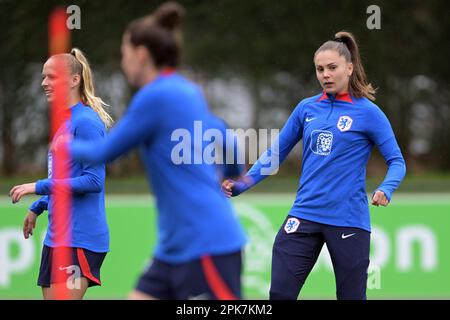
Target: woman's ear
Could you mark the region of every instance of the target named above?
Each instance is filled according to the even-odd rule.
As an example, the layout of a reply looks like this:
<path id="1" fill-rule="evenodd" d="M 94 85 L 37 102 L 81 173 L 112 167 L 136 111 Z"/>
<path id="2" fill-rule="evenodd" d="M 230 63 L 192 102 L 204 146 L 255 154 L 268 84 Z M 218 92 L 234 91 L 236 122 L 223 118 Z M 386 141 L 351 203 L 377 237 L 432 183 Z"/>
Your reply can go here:
<path id="1" fill-rule="evenodd" d="M 152 55 L 147 48 L 143 45 L 140 45 L 136 47 L 136 54 L 137 58 L 141 65 L 151 64 L 149 65 L 152 66 L 150 67 L 155 68 L 155 65 L 154 60 Z"/>
<path id="2" fill-rule="evenodd" d="M 136 55 L 138 59 L 138 61 L 142 64 L 147 60 L 149 59 L 149 53 L 146 47 L 142 45 L 138 45 L 135 50 L 136 50 Z"/>
<path id="3" fill-rule="evenodd" d="M 348 74 L 349 78 L 352 74 L 353 72 L 353 62 L 352 64 L 351 62 L 347 64 Z"/>
<path id="4" fill-rule="evenodd" d="M 79 86 L 81 83 L 81 76 L 78 74 L 74 74 L 76 75 L 72 75 L 71 80 L 71 82 L 70 87 L 73 88 Z"/>

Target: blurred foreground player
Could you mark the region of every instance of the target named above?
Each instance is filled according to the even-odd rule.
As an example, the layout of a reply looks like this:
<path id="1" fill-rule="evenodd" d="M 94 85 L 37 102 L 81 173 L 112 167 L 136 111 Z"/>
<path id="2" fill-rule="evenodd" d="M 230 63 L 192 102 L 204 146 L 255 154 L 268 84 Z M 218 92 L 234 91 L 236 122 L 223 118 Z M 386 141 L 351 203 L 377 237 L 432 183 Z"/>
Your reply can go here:
<path id="1" fill-rule="evenodd" d="M 216 128 L 216 124 L 208 110 L 207 104 L 199 88 L 176 71 L 180 57 L 180 34 L 179 25 L 185 10 L 178 3 L 170 2 L 162 5 L 149 15 L 131 22 L 124 33 L 122 41 L 122 68 L 129 83 L 139 89 L 132 99 L 125 115 L 110 132 L 104 142 L 92 143 L 74 142 L 71 147 L 72 154 L 77 159 L 99 163 L 110 162 L 135 147 L 139 147 L 148 178 L 155 195 L 158 214 L 158 237 L 153 260 L 143 273 L 129 299 L 241 299 L 242 250 L 246 240 L 243 230 L 228 199 L 222 194 L 215 163 L 208 164 L 201 160 L 206 143 L 201 136 L 194 134 L 194 128 L 199 125 L 204 130 Z M 181 151 L 177 148 L 183 139 L 189 140 L 188 148 Z"/>

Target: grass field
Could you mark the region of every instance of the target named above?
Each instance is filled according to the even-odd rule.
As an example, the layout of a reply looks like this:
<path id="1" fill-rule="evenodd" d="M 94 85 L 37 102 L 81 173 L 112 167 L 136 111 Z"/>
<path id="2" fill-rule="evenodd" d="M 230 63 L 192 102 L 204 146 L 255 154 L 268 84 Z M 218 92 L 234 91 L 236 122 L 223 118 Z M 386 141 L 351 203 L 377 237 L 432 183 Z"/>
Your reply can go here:
<path id="1" fill-rule="evenodd" d="M 371 207 L 372 233 L 371 267 L 369 271 L 368 298 L 450 298 L 450 258 L 446 249 L 450 241 L 450 193 L 428 193 L 424 194 L 397 194 L 388 208 Z M 107 195 L 107 212 L 111 238 L 111 250 L 106 259 L 102 271 L 103 286 L 89 290 L 87 298 L 125 298 L 140 273 L 146 266 L 156 240 L 156 218 L 153 199 L 150 195 L 130 196 Z M 243 195 L 232 200 L 238 214 L 246 230 L 249 240 L 245 253 L 244 292 L 246 298 L 267 299 L 270 277 L 271 249 L 274 237 L 294 200 L 295 194 L 266 194 Z M 33 197 L 13 206 L 7 197 L 0 197 L 0 272 L 0 298 L 40 298 L 40 290 L 35 284 L 37 275 L 41 244 L 46 228 L 46 215 L 39 218 L 36 232 L 33 239 L 25 241 L 21 236 L 21 222 Z M 335 291 L 334 278 L 327 253 L 324 249 L 300 296 L 306 298 L 334 299 Z"/>
<path id="2" fill-rule="evenodd" d="M 404 193 L 450 193 L 450 174 L 437 172 L 418 175 L 408 174 L 402 182 L 397 192 Z M 299 168 L 281 167 L 280 173 L 267 179 L 264 183 L 260 183 L 247 192 L 248 194 L 273 193 L 289 193 L 298 188 L 298 176 Z M 116 177 L 108 176 L 106 183 L 106 192 L 109 194 L 115 194 L 119 195 L 126 194 L 148 194 L 149 190 L 149 185 L 145 178 L 145 174 L 141 173 L 133 176 L 121 177 Z M 39 175 L 31 176 L 5 177 L 0 176 L 0 195 L 7 195 L 12 186 L 41 179 L 46 175 L 45 171 Z M 366 187 L 368 192 L 375 189 L 383 179 L 383 176 L 367 176 Z"/>

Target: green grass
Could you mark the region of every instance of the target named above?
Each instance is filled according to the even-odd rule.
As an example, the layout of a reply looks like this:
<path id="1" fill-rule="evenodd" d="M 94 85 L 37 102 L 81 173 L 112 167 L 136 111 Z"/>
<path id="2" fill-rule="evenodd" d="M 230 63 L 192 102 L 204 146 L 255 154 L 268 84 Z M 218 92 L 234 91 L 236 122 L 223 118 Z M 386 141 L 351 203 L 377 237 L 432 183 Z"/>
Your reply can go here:
<path id="1" fill-rule="evenodd" d="M 450 268 L 450 258 L 447 253 L 450 240 L 450 194 L 446 193 L 396 194 L 390 206 L 386 208 L 371 207 L 371 215 L 374 231 L 372 235 L 372 261 L 382 262 L 379 275 L 375 273 L 371 275 L 376 288 L 368 289 L 368 297 L 372 299 L 385 298 L 403 299 L 414 298 L 450 298 L 450 276 L 448 272 Z M 124 298 L 133 287 L 137 278 L 147 263 L 156 240 L 156 218 L 153 199 L 150 195 L 134 196 L 107 195 L 107 212 L 111 238 L 111 251 L 107 256 L 102 271 L 103 286 L 90 289 L 86 298 Z M 276 193 L 257 194 L 253 193 L 234 198 L 233 203 L 246 230 L 249 240 L 245 255 L 244 292 L 246 298 L 267 299 L 270 280 L 271 248 L 275 234 L 291 206 L 295 194 L 291 193 L 280 194 Z M 10 285 L 0 282 L 0 298 L 40 298 L 40 290 L 35 284 L 37 275 L 41 244 L 41 239 L 46 229 L 46 218 L 45 214 L 39 218 L 37 230 L 31 240 L 27 240 L 30 262 L 20 270 L 9 274 Z M 0 197 L 0 259 L 11 261 L 23 260 L 24 241 L 13 237 L 7 232 L 14 231 L 20 236 L 21 223 L 28 206 L 33 198 L 28 198 L 16 205 L 11 205 L 7 197 Z M 325 260 L 320 260 L 308 279 L 300 297 L 307 299 L 317 298 L 324 299 L 335 299 L 334 275 Z M 409 263 L 401 267 L 406 252 L 411 252 Z M 401 243 L 410 238 L 410 246 L 402 249 Z M 424 242 L 431 241 L 431 247 Z M 376 287 L 378 280 L 381 288 Z M 3 263 L 2 268 L 9 266 Z"/>
<path id="2" fill-rule="evenodd" d="M 400 186 L 398 192 L 405 193 L 423 193 L 450 192 L 450 173 L 440 173 L 436 172 L 419 175 L 408 174 Z M 256 194 L 263 193 L 291 193 L 297 191 L 299 174 L 280 170 L 280 174 L 269 177 L 263 182 L 251 189 L 248 193 L 252 193 Z M 151 190 L 145 178 L 144 174 L 125 177 L 116 177 L 108 176 L 106 182 L 106 191 L 110 194 L 148 194 Z M 40 176 L 6 177 L 0 177 L 0 195 L 6 196 L 11 188 L 15 185 L 35 181 L 44 177 L 44 175 Z M 370 176 L 367 178 L 366 189 L 368 193 L 372 192 L 383 180 L 384 176 Z"/>

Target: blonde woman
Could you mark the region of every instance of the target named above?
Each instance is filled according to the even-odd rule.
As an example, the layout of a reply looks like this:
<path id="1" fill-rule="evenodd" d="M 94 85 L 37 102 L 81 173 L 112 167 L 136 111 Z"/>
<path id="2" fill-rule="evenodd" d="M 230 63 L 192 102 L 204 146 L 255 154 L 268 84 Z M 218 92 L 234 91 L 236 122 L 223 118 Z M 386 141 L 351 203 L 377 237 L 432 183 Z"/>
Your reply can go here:
<path id="1" fill-rule="evenodd" d="M 32 204 L 24 220 L 23 233 L 27 240 L 33 233 L 37 218 L 43 211 L 48 210 L 48 217 L 49 223 L 43 247 L 38 283 L 42 288 L 44 299 L 54 299 L 59 286 L 67 287 L 68 277 L 72 280 L 76 277 L 76 285 L 69 286 L 69 299 L 82 299 L 88 287 L 97 285 L 101 285 L 100 278 L 100 268 L 109 249 L 109 233 L 105 213 L 104 193 L 105 177 L 105 166 L 101 164 L 92 164 L 88 162 L 76 162 L 69 160 L 68 166 L 71 172 L 70 178 L 64 180 L 51 178 L 54 159 L 53 154 L 62 135 L 61 130 L 54 135 L 48 154 L 48 179 L 16 186 L 11 189 L 10 194 L 13 203 L 17 203 L 24 196 L 28 194 L 37 194 L 43 196 Z M 104 109 L 106 105 L 100 98 L 95 96 L 92 72 L 85 56 L 79 49 L 73 48 L 70 53 L 54 55 L 47 60 L 43 67 L 42 76 L 42 84 L 48 103 L 53 102 L 55 86 L 62 83 L 68 90 L 67 103 L 71 116 L 68 125 L 68 129 L 73 139 L 84 140 L 92 140 L 103 139 L 106 133 L 106 128 L 112 124 L 112 119 Z M 59 183 L 65 183 L 70 186 L 72 194 L 72 203 L 71 220 L 56 231 L 53 210 L 55 206 L 52 190 Z M 72 264 L 67 266 L 52 266 L 52 257 L 57 250 L 66 250 L 72 258 Z M 67 67 L 68 75 L 67 80 L 55 70 L 57 64 Z M 69 243 L 57 243 L 58 239 L 68 239 Z"/>

